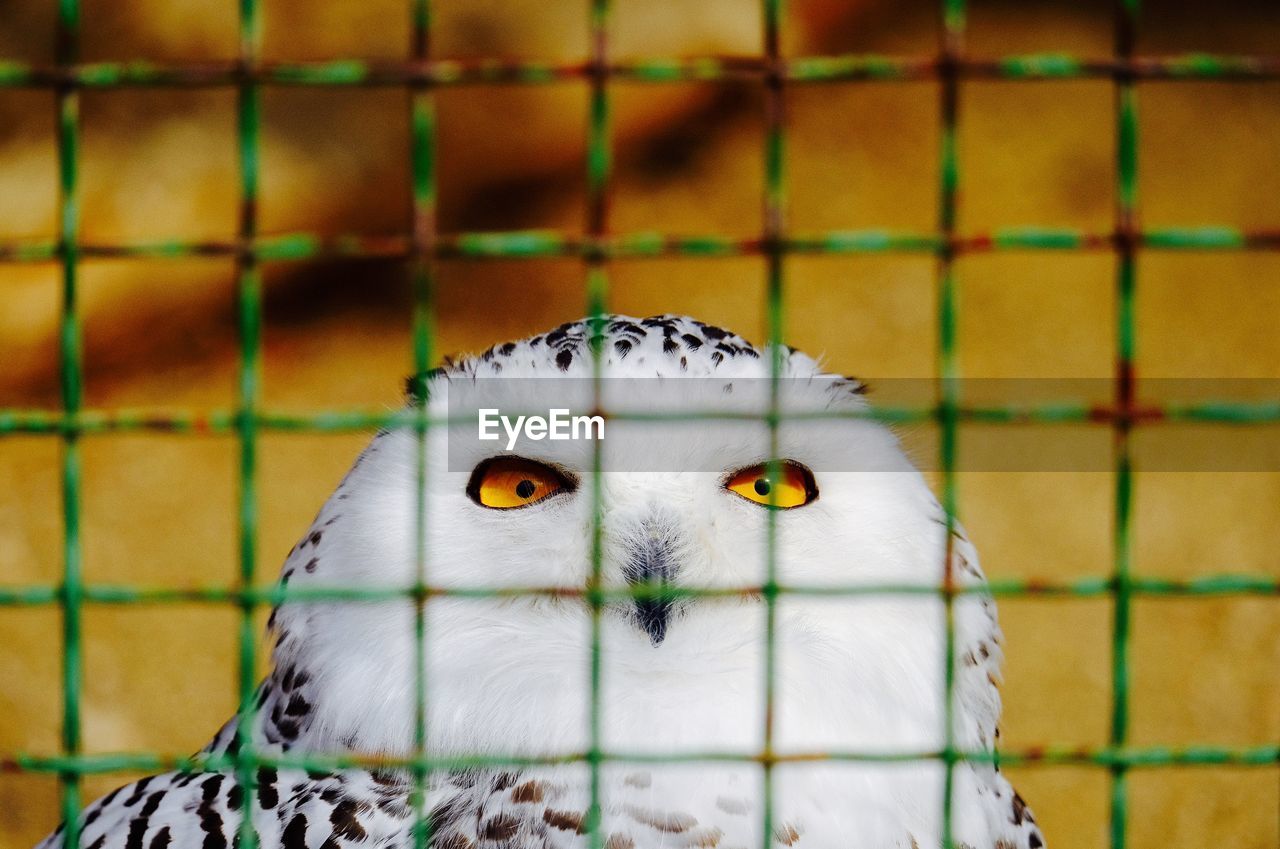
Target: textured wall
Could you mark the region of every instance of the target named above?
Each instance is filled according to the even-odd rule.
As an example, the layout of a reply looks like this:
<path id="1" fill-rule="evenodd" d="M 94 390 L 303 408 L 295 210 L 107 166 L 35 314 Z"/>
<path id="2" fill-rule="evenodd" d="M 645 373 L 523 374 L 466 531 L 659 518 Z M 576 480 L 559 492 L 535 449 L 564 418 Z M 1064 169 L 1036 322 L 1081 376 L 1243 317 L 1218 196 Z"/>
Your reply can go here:
<path id="1" fill-rule="evenodd" d="M 232 583 L 236 570 L 236 444 L 228 437 L 125 435 L 84 440 L 84 543 L 87 580 L 185 586 Z M 229 236 L 236 220 L 233 93 L 131 90 L 84 95 L 84 236 L 95 239 Z M 1112 218 L 1112 86 L 1100 82 L 965 83 L 961 102 L 962 232 L 1025 224 L 1107 229 Z M 88 261 L 83 278 L 88 406 L 229 407 L 235 395 L 234 283 L 229 261 Z M 1134 607 L 1132 740 L 1140 745 L 1261 744 L 1280 740 L 1280 601 L 1233 598 L 1137 601 Z M 762 140 L 759 92 L 735 85 L 616 86 L 618 153 L 614 229 L 749 235 L 759 231 Z M 790 224 L 799 229 L 935 226 L 937 90 L 932 82 L 801 87 L 788 95 Z M 87 750 L 194 751 L 234 708 L 235 612 L 209 607 L 87 608 L 84 737 Z M 439 95 L 442 229 L 583 228 L 585 92 L 572 86 L 446 90 Z M 264 395 L 271 408 L 393 407 L 410 361 L 407 275 L 391 262 L 348 262 L 267 267 Z M 1280 84 L 1152 83 L 1139 85 L 1142 221 L 1147 225 L 1280 226 Z M 390 231 L 407 226 L 404 96 L 391 92 L 277 90 L 265 94 L 263 230 Z M 960 369 L 972 377 L 1110 377 L 1114 334 L 1114 259 L 1100 252 L 982 255 L 958 261 Z M 1148 377 L 1280 377 L 1280 254 L 1142 253 L 1138 286 L 1138 374 Z M 827 357 L 834 369 L 870 378 L 933 375 L 936 331 L 933 262 L 924 256 L 791 259 L 786 267 L 789 341 Z M 1005 600 L 1001 606 L 1008 653 L 1004 746 L 1105 744 L 1109 711 L 1109 600 Z M 960 475 L 961 512 L 991 576 L 1060 579 L 1105 574 L 1110 567 L 1112 475 L 1102 472 L 967 473 Z M 1280 575 L 1280 474 L 1138 473 L 1134 571 L 1183 578 L 1232 570 Z M 1133 773 L 1130 824 L 1134 848 L 1280 845 L 1277 769 L 1198 768 Z M 442 262 L 436 301 L 440 351 L 472 350 L 582 315 L 586 297 L 576 261 Z M 635 314 L 686 311 L 759 340 L 764 336 L 763 262 L 755 258 L 618 262 L 611 270 L 611 307 Z M 51 583 L 60 575 L 59 446 L 50 438 L 0 438 L 0 582 Z M 54 608 L 0 609 L 0 752 L 55 752 L 60 742 L 59 619 Z M 261 439 L 261 562 L 268 573 L 280 562 L 366 437 L 267 435 Z M 0 407 L 56 406 L 57 267 L 0 265 Z M 217 17 L 198 4 L 85 2 L 86 59 L 222 57 L 234 54 L 234 16 Z M 0 91 L 0 239 L 54 233 L 56 170 L 49 93 Z M 574 57 L 586 49 L 581 3 L 442 3 L 440 54 Z M 267 4 L 267 54 L 280 58 L 399 54 L 408 34 L 400 2 Z M 1112 49 L 1106 3 L 974 3 L 968 47 L 983 56 L 1057 49 L 1104 57 Z M 758 50 L 756 3 L 720 0 L 695 13 L 677 2 L 617 2 L 618 49 L 640 55 Z M 849 12 L 835 3 L 794 0 L 793 50 L 905 53 L 934 49 L 932 3 L 872 3 Z M 1213 18 L 1150 3 L 1140 52 L 1274 52 L 1280 33 L 1275 4 L 1215 4 Z M 1086 768 L 1011 768 L 1055 849 L 1106 845 L 1107 773 Z M 55 823 L 57 785 L 52 777 L 0 774 L 0 848 L 28 846 Z M 51 3 L 15 2 L 0 10 L 0 55 L 48 62 Z M 121 779 L 88 779 L 90 797 Z"/>

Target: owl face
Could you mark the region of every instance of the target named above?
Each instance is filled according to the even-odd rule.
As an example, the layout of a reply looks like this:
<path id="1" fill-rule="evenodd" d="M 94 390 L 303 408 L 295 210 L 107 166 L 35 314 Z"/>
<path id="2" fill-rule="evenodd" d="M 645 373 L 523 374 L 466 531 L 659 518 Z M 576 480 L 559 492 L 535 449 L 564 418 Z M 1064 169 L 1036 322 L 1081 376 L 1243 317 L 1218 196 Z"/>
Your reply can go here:
<path id="1" fill-rule="evenodd" d="M 604 744 L 637 750 L 759 750 L 764 730 L 766 643 L 774 637 L 774 745 L 782 749 L 927 747 L 940 742 L 943 610 L 933 595 L 859 596 L 848 589 L 873 585 L 938 585 L 947 536 L 937 503 L 888 430 L 870 419 L 833 417 L 868 409 L 857 384 L 822 372 L 815 361 L 797 352 L 779 353 L 779 382 L 770 382 L 772 353 L 707 325 L 661 316 L 644 320 L 614 318 L 598 337 L 600 371 L 589 356 L 592 329 L 574 324 L 451 365 L 419 384 L 431 416 L 451 423 L 429 429 L 421 442 L 411 430 L 389 431 L 375 439 L 316 521 L 329 521 L 315 570 L 294 570 L 297 584 L 407 587 L 418 579 L 456 594 L 433 597 L 424 605 L 427 716 L 432 744 L 446 751 L 561 754 L 584 750 L 591 722 L 593 646 L 599 651 L 597 695 Z M 411 602 L 288 605 L 281 614 L 291 640 L 308 639 L 317 677 L 349 699 L 333 699 L 319 720 L 335 741 L 359 740 L 363 749 L 401 752 L 411 746 L 416 653 Z M 476 423 L 482 409 L 514 416 L 554 410 L 608 410 L 601 439 L 480 440 Z M 762 415 L 773 410 L 822 414 L 770 428 Z M 771 584 L 797 590 L 777 596 L 771 618 L 767 597 Z M 596 612 L 589 601 L 593 586 L 603 591 Z"/>
<path id="2" fill-rule="evenodd" d="M 260 690 L 250 730 L 231 720 L 205 751 L 232 755 L 248 730 L 257 748 L 401 756 L 418 753 L 424 718 L 426 754 L 466 757 L 466 765 L 434 767 L 425 787 L 431 834 L 439 845 L 584 846 L 583 824 L 596 802 L 606 846 L 940 846 L 946 810 L 956 845 L 1041 847 L 1044 843 L 1023 803 L 991 762 L 962 760 L 948 771 L 935 755 L 947 740 L 963 750 L 991 748 L 998 714 L 999 633 L 990 599 L 966 592 L 947 609 L 937 591 L 947 571 L 963 586 L 982 583 L 972 548 L 941 511 L 889 431 L 869 419 L 859 383 L 831 375 L 798 351 L 756 349 L 729 332 L 683 317 L 570 324 L 447 366 L 411 385 L 432 426 L 385 431 L 365 450 L 286 561 L 280 582 L 290 589 L 381 589 L 395 592 L 289 600 L 274 613 L 274 671 Z M 221 796 L 225 773 L 168 775 L 136 814 L 150 778 L 103 799 L 83 821 L 103 838 L 128 832 L 129 842 L 228 838 L 251 801 L 268 843 L 405 842 L 412 836 L 396 770 L 313 772 L 259 769 L 257 793 Z M 607 413 L 595 435 L 553 440 L 556 412 Z M 484 413 L 519 422 L 506 441 L 484 438 Z M 944 634 L 955 619 L 954 667 L 944 674 Z M 780 756 L 767 771 L 762 753 Z"/>

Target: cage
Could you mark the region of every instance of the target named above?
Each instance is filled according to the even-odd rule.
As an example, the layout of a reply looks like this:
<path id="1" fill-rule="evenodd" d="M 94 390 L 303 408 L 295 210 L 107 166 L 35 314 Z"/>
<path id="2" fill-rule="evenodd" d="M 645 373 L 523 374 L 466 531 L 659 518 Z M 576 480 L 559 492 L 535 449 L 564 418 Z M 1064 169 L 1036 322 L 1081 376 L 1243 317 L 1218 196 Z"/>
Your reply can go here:
<path id="1" fill-rule="evenodd" d="M 229 714 L 253 710 L 267 609 L 284 596 L 275 567 L 374 427 L 429 428 L 422 409 L 392 412 L 403 375 L 428 370 L 442 353 L 511 339 L 583 314 L 687 312 L 752 336 L 812 349 L 882 388 L 927 389 L 926 399 L 886 409 L 924 461 L 950 517 L 963 517 L 983 554 L 1008 638 L 1002 766 L 1018 780 L 1053 846 L 1280 845 L 1280 572 L 1277 551 L 1280 248 L 1280 18 L 1270 4 L 1096 4 L 755 0 L 514 3 L 389 0 L 358 4 L 240 0 L 239 4 L 16 2 L 0 13 L 0 191 L 0 359 L 0 529 L 0 669 L 6 682 L 0 724 L 0 846 L 31 846 L 63 818 L 74 838 L 82 805 L 126 780 L 179 766 Z M 268 758 L 246 747 L 225 763 L 247 786 Z M 1029 459 L 1043 442 L 1070 446 L 1058 463 Z M 933 755 L 949 769 L 975 755 L 949 744 Z M 1013 404 L 1002 392 L 1016 385 L 1047 396 Z"/>

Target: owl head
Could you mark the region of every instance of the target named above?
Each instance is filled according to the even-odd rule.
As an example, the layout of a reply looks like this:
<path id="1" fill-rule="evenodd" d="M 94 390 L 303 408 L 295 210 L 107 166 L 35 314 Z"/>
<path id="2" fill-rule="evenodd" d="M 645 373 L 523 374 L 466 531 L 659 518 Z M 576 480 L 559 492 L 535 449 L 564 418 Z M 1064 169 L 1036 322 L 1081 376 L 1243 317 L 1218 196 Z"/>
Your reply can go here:
<path id="1" fill-rule="evenodd" d="M 416 600 L 289 601 L 277 612 L 276 666 L 303 670 L 325 698 L 315 705 L 312 740 L 320 747 L 405 754 L 413 748 L 417 681 L 423 680 L 429 748 L 442 752 L 560 755 L 581 752 L 591 743 L 593 691 L 601 745 L 624 750 L 757 752 L 767 733 L 776 751 L 937 749 L 943 741 L 946 608 L 938 592 L 949 562 L 957 586 L 981 583 L 975 552 L 941 508 L 889 429 L 875 420 L 860 381 L 826 373 L 815 359 L 791 348 L 755 347 L 736 334 L 683 316 L 615 317 L 575 322 L 456 361 L 411 380 L 411 404 L 424 410 L 427 428 L 388 428 L 363 452 L 284 566 L 288 586 L 435 590 L 422 602 L 423 648 L 417 651 Z M 972 592 L 955 598 L 955 734 L 964 746 L 990 746 L 999 705 L 994 687 L 999 637 L 990 601 Z"/>

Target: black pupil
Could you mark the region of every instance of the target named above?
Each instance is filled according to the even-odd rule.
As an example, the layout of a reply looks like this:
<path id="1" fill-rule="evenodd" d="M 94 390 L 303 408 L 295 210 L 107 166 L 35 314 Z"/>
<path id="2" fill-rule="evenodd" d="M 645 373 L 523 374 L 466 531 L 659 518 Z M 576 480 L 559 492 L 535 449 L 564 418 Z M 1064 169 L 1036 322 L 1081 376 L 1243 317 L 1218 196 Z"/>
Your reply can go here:
<path id="1" fill-rule="evenodd" d="M 766 496 L 769 494 L 771 487 L 769 481 L 764 478 L 758 478 L 754 483 L 754 489 L 757 494 L 761 496 Z"/>
<path id="2" fill-rule="evenodd" d="M 527 479 L 522 479 L 516 486 L 515 490 L 517 495 L 521 498 L 526 499 L 532 496 L 536 489 L 536 485 L 531 481 Z"/>

